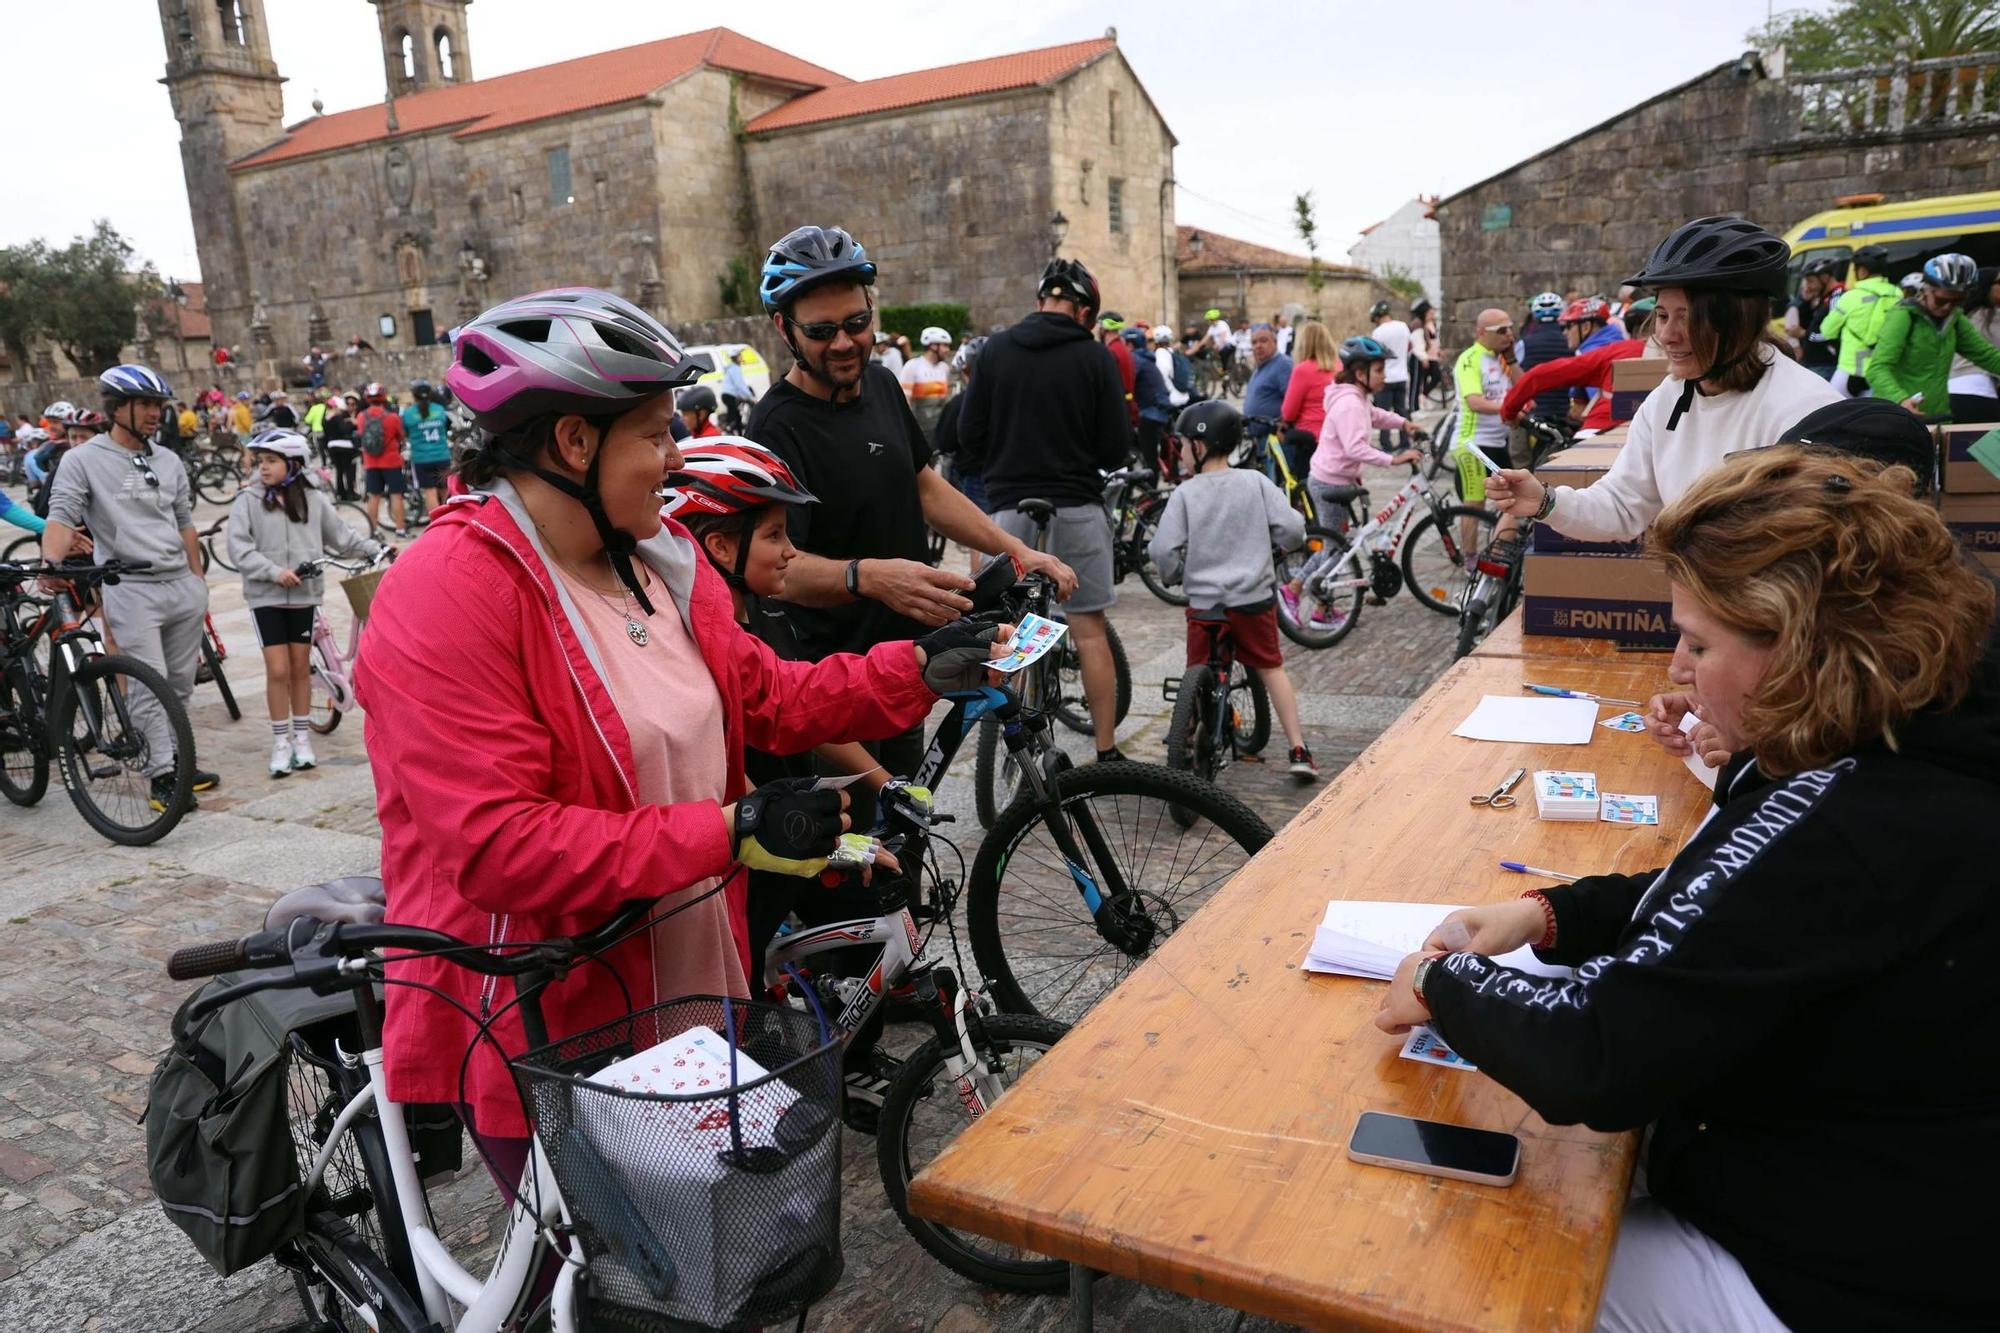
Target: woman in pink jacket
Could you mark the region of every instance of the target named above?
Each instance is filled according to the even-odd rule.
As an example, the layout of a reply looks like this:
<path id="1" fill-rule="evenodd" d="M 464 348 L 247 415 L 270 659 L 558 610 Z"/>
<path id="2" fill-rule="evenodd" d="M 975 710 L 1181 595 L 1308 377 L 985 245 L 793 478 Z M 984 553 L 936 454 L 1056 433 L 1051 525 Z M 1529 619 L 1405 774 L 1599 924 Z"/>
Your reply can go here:
<path id="1" fill-rule="evenodd" d="M 992 635 L 959 621 L 927 636 L 813 664 L 783 661 L 735 623 L 729 591 L 680 526 L 662 519 L 656 489 L 680 460 L 671 436 L 672 387 L 697 373 L 671 334 L 649 315 L 608 292 L 568 288 L 517 299 L 485 312 L 458 335 L 448 382 L 489 434 L 462 466 L 472 493 L 450 500 L 379 588 L 361 647 L 356 679 L 376 782 L 388 919 L 497 945 L 578 933 L 601 923 L 628 899 L 658 899 L 677 912 L 609 953 L 606 968 L 581 967 L 542 995 L 550 1035 L 562 1037 L 680 994 L 748 995 L 758 967 L 748 955 L 740 866 L 816 875 L 846 824 L 844 793 L 809 791 L 809 780 L 747 790 L 743 745 L 789 754 L 823 742 L 890 737 L 924 718 L 938 691 L 977 681 Z M 508 1004 L 512 992 L 434 958 L 393 966 L 391 977 L 440 989 L 389 986 L 384 1038 L 391 1094 L 399 1101 L 456 1103 L 504 1172 L 525 1160 L 527 1124 L 502 1058 L 483 1041 L 460 1076 L 475 1025 L 451 1001 L 484 1020 Z M 525 1045 L 516 1012 L 492 1029 L 510 1053 Z"/>
<path id="2" fill-rule="evenodd" d="M 1360 486 L 1363 464 L 1383 466 L 1416 462 L 1423 454 L 1414 448 L 1390 455 L 1369 443 L 1372 431 L 1414 428 L 1406 418 L 1373 405 L 1370 398 L 1383 387 L 1387 349 L 1376 340 L 1365 335 L 1348 338 L 1339 348 L 1340 370 L 1324 396 L 1325 417 L 1311 462 L 1308 484 L 1320 524 L 1344 535 L 1350 526 L 1346 502 L 1336 497 L 1334 489 Z"/>

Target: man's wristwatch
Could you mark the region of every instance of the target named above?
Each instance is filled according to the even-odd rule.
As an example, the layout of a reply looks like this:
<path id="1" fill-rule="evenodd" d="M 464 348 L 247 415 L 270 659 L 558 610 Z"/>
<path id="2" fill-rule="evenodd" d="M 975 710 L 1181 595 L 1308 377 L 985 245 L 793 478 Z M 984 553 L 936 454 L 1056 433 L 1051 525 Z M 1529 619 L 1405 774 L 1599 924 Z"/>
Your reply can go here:
<path id="1" fill-rule="evenodd" d="M 859 587 L 859 567 L 861 560 L 857 558 L 849 561 L 845 568 L 844 577 L 845 589 L 849 595 L 858 599 L 861 595 Z"/>

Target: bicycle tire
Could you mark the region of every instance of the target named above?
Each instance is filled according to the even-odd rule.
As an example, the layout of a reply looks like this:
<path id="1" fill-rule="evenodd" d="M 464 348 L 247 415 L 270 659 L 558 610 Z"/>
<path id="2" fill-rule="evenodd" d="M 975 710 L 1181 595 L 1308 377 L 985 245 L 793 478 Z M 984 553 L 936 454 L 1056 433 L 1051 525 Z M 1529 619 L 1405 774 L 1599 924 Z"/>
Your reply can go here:
<path id="1" fill-rule="evenodd" d="M 1080 660 L 1071 636 L 1066 636 L 1058 655 L 1056 670 L 1059 679 L 1060 699 L 1052 709 L 1057 719 L 1072 732 L 1093 736 L 1094 730 L 1083 693 Z M 1115 684 L 1115 725 L 1123 723 L 1129 712 L 1132 696 L 1132 683 L 1128 657 L 1116 629 L 1107 618 L 1105 627 L 1113 661 Z"/>
<path id="2" fill-rule="evenodd" d="M 241 474 L 226 464 L 212 462 L 199 468 L 191 480 L 192 487 L 197 497 L 207 502 L 223 506 L 231 504 L 235 496 L 242 488 Z"/>
<path id="3" fill-rule="evenodd" d="M 82 819 L 103 836 L 120 845 L 141 846 L 156 842 L 175 827 L 192 804 L 194 740 L 187 714 L 163 676 L 146 663 L 119 654 L 94 657 L 64 678 L 54 690 L 50 713 L 50 734 L 61 768 L 64 784 Z M 132 798 L 130 818 L 112 816 L 87 789 L 94 774 L 76 731 L 77 714 L 86 700 L 99 718 L 117 717 L 117 730 L 108 740 L 126 754 L 102 756 L 115 760 L 129 780 L 151 789 L 143 768 L 148 757 L 143 738 L 137 738 L 138 750 L 133 754 L 129 704 L 116 697 L 131 692 L 112 683 L 120 676 L 151 693 L 165 718 L 176 748 L 173 793 L 164 810 L 152 811 L 144 795 Z M 151 818 L 138 818 L 137 810 L 145 809 Z"/>
<path id="4" fill-rule="evenodd" d="M 237 568 L 231 561 L 227 548 L 227 540 L 217 533 L 217 540 L 204 540 L 200 545 L 206 559 L 216 566 L 232 573 L 239 572 Z"/>
<path id="5" fill-rule="evenodd" d="M 954 1082 L 945 1069 L 945 1052 L 935 1034 L 903 1061 L 884 1095 L 877 1135 L 877 1157 L 885 1193 L 896 1215 L 913 1239 L 948 1268 L 972 1281 L 998 1290 L 1029 1293 L 1057 1292 L 1067 1288 L 1068 1264 L 1052 1258 L 1014 1259 L 988 1255 L 976 1241 L 1004 1250 L 1015 1248 L 957 1231 L 912 1215 L 907 1204 L 908 1182 L 929 1162 L 912 1163 L 912 1121 L 926 1104 L 965 1115 Z M 1027 1047 L 1044 1054 L 1069 1031 L 1065 1024 L 1039 1017 L 1000 1013 L 976 1019 L 975 1044 L 984 1059 Z M 1019 1071 L 1004 1079 L 1011 1085 Z"/>
<path id="6" fill-rule="evenodd" d="M 1156 494 L 1139 504 L 1136 513 L 1134 540 L 1140 557 L 1137 570 L 1144 586 L 1155 596 L 1170 605 L 1187 606 L 1188 600 L 1185 590 L 1167 585 L 1147 551 L 1153 536 L 1157 531 L 1158 522 L 1168 498 L 1164 494 Z"/>
<path id="7" fill-rule="evenodd" d="M 4 548 L 4 554 L 0 554 L 0 562 L 11 564 L 25 564 L 39 559 L 41 538 L 37 535 L 31 534 L 13 540 Z"/>
<path id="8" fill-rule="evenodd" d="M 1470 519 L 1480 524 L 1472 551 L 1484 550 L 1498 517 L 1491 511 L 1471 505 L 1450 505 L 1442 510 L 1449 529 L 1433 539 L 1436 546 L 1429 552 L 1420 551 L 1424 538 L 1438 531 L 1437 514 L 1426 513 L 1419 517 L 1406 535 L 1399 560 L 1407 588 L 1421 605 L 1443 616 L 1457 616 L 1469 582 L 1464 550 L 1454 550 L 1458 542 L 1455 522 Z M 1449 581 L 1438 583 L 1440 573 Z"/>
<path id="9" fill-rule="evenodd" d="M 976 743 L 974 782 L 976 815 L 982 829 L 990 829 L 1001 813 L 1020 794 L 1022 782 L 1011 756 L 1005 748 L 999 721 L 987 717 L 980 722 Z"/>
<path id="10" fill-rule="evenodd" d="M 1312 623 L 1312 615 L 1321 603 L 1315 601 L 1309 605 L 1301 598 L 1301 608 L 1307 623 L 1301 623 L 1289 612 L 1284 598 L 1279 597 L 1276 609 L 1279 627 L 1286 637 L 1303 647 L 1315 649 L 1330 647 L 1345 638 L 1358 621 L 1361 611 L 1363 590 L 1357 586 L 1340 591 L 1324 605 L 1340 618 L 1323 626 Z M 1314 556 L 1324 556 L 1318 567 L 1336 565 L 1344 558 L 1350 546 L 1345 538 L 1329 530 L 1309 527 L 1303 546 L 1277 557 L 1277 579 L 1282 584 L 1287 584 L 1314 562 Z M 1339 602 L 1346 602 L 1344 612 Z"/>
<path id="11" fill-rule="evenodd" d="M 375 538 L 379 525 L 370 521 L 365 506 L 355 501 L 337 501 L 334 506 L 337 518 L 369 538 Z"/>
<path id="12" fill-rule="evenodd" d="M 436 1326 L 379 1254 L 375 1254 L 342 1218 L 322 1213 L 309 1216 L 305 1231 L 294 1244 L 299 1256 L 296 1262 L 308 1268 L 317 1281 L 293 1268 L 295 1287 L 308 1318 L 334 1333 L 421 1333 Z M 375 1321 L 368 1321 L 352 1307 L 366 1303 Z M 316 1286 L 338 1299 L 315 1299 L 311 1289 Z"/>
<path id="13" fill-rule="evenodd" d="M 1260 674 L 1238 661 L 1233 668 L 1230 689 L 1233 709 L 1235 694 L 1246 689 L 1251 699 L 1251 726 L 1247 732 L 1240 729 L 1241 715 L 1240 710 L 1232 720 L 1232 726 L 1237 728 L 1237 749 L 1244 755 L 1259 755 L 1270 741 L 1272 724 L 1272 712 L 1268 692 Z"/>
<path id="14" fill-rule="evenodd" d="M 205 630 L 199 642 L 201 655 L 216 686 L 232 721 L 241 721 L 242 712 L 223 669 L 222 660 Z"/>
<path id="15" fill-rule="evenodd" d="M 1217 683 L 1213 669 L 1204 663 L 1188 667 L 1181 678 L 1169 724 L 1166 746 L 1166 762 L 1169 769 L 1190 774 L 1205 781 L 1212 781 L 1217 771 L 1217 757 L 1213 741 L 1212 695 Z M 1197 812 L 1180 805 L 1169 805 L 1168 811 L 1175 824 L 1184 829 L 1191 827 L 1197 817 Z"/>
<path id="16" fill-rule="evenodd" d="M 967 920 L 976 961 L 992 996 L 1003 1010 L 1073 1021 L 1128 973 L 1271 838 L 1271 830 L 1251 808 L 1187 773 L 1125 760 L 1061 770 L 1051 781 L 1051 795 L 1079 834 L 1096 883 L 1124 883 L 1127 897 L 1140 899 L 1154 923 L 1152 938 L 1136 956 L 1102 939 L 1047 829 L 1045 808 L 1026 796 L 1011 804 L 982 843 L 968 881 Z M 1025 950 L 1039 937 L 1053 940 L 1062 954 L 1059 972 L 1047 974 Z M 1114 841 L 1106 836 L 1106 817 L 1130 809 L 1135 824 Z M 1197 828 L 1175 829 L 1166 810 L 1180 804 L 1198 816 Z M 1193 885 L 1153 884 L 1153 873 L 1202 876 Z M 1076 961 L 1083 965 L 1067 989 L 1051 993 Z M 1113 873 L 1094 862 L 1106 851 L 1114 855 Z M 1087 978 L 1094 982 L 1079 997 L 1076 987 Z M 1039 833 L 1047 855 L 1029 843 Z M 1010 909 L 1002 921 L 1003 886 Z"/>
<path id="17" fill-rule="evenodd" d="M 1488 633 L 1496 619 L 1493 615 L 1494 600 L 1491 576 L 1482 575 L 1471 591 L 1459 617 L 1459 629 L 1454 656 L 1455 660 L 1467 656 Z"/>
<path id="18" fill-rule="evenodd" d="M 50 764 L 45 729 L 39 718 L 26 715 L 30 702 L 27 692 L 22 689 L 18 674 L 24 668 L 17 664 L 0 673 L 0 793 L 13 805 L 28 807 L 37 804 L 46 793 L 50 774 Z"/>

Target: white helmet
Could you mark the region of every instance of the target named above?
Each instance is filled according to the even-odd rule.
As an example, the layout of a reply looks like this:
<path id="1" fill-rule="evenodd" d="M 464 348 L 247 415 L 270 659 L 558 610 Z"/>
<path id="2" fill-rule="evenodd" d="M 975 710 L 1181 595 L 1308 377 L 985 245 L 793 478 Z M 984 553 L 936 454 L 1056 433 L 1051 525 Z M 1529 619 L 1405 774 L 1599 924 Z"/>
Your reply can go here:
<path id="1" fill-rule="evenodd" d="M 295 464 L 304 464 L 310 455 L 307 441 L 298 433 L 281 428 L 274 428 L 261 431 L 251 437 L 246 446 L 250 451 L 264 451 L 279 454 Z"/>
<path id="2" fill-rule="evenodd" d="M 936 326 L 930 326 L 923 329 L 920 338 L 921 345 L 927 348 L 934 345 L 940 345 L 948 347 L 952 344 L 952 338 L 943 328 Z"/>
<path id="3" fill-rule="evenodd" d="M 1150 332 L 1151 340 L 1157 344 L 1171 344 L 1174 336 L 1172 330 L 1163 324 L 1153 326 Z"/>
<path id="4" fill-rule="evenodd" d="M 50 404 L 42 413 L 44 419 L 61 423 L 66 425 L 75 418 L 77 410 L 68 400 L 59 400 Z"/>
<path id="5" fill-rule="evenodd" d="M 48 432 L 38 427 L 31 426 L 20 429 L 16 437 L 19 445 L 24 448 L 32 448 L 46 443 L 50 438 Z"/>

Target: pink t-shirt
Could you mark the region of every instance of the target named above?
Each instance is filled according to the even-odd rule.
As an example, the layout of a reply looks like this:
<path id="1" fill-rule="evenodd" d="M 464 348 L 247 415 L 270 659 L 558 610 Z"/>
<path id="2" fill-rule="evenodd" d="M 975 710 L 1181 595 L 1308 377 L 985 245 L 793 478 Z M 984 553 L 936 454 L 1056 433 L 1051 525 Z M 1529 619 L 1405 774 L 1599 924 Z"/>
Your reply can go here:
<path id="1" fill-rule="evenodd" d="M 1333 381 L 1334 371 L 1324 370 L 1314 361 L 1304 360 L 1295 363 L 1287 387 L 1282 408 L 1283 419 L 1292 422 L 1296 428 L 1318 437 L 1324 421 L 1324 397 L 1326 389 Z"/>
<path id="2" fill-rule="evenodd" d="M 637 799 L 650 805 L 726 800 L 727 769 L 722 704 L 716 685 L 672 598 L 656 576 L 646 573 L 655 612 L 647 617 L 635 600 L 628 605 L 632 618 L 647 627 L 648 643 L 639 647 L 627 633 L 627 600 L 595 591 L 558 566 L 557 570 L 603 663 L 603 681 L 630 736 L 637 774 Z M 641 1006 L 689 995 L 747 995 L 749 991 L 721 893 L 654 925 L 655 997 L 632 997 Z M 715 886 L 711 877 L 675 894 L 662 905 L 669 908 Z"/>

